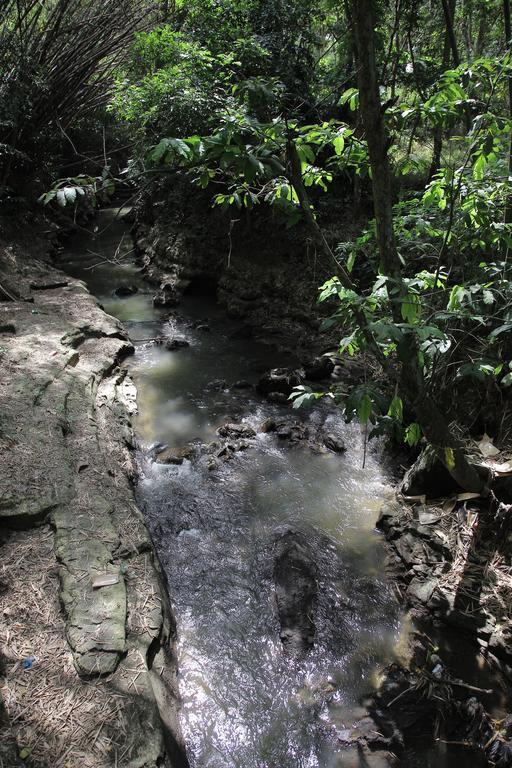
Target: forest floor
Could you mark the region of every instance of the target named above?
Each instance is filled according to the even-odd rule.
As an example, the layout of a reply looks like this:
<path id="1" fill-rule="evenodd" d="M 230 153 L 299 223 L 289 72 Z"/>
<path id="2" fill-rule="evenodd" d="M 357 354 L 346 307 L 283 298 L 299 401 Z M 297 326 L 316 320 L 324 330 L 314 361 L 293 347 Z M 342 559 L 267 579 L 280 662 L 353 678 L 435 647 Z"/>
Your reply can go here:
<path id="1" fill-rule="evenodd" d="M 0 618 L 0 767 L 11 768 L 20 765 L 42 768 L 156 768 L 168 748 L 180 754 L 173 645 L 173 623 L 156 558 L 133 493 L 132 436 L 129 415 L 134 408 L 135 390 L 119 363 L 132 349 L 120 324 L 105 314 L 83 284 L 47 266 L 43 247 L 33 248 L 42 239 L 31 232 L 18 244 L 0 243 L 0 459 L 2 466 L 0 521 L 2 611 Z"/>

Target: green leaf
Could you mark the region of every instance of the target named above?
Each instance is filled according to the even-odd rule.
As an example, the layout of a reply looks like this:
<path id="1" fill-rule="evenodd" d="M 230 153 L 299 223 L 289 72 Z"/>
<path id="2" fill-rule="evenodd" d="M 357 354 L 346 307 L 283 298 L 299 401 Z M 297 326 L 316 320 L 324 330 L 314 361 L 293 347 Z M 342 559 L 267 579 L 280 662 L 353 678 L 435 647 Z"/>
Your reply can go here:
<path id="1" fill-rule="evenodd" d="M 505 323 L 492 331 L 489 335 L 489 338 L 494 338 L 506 332 L 512 331 L 512 323 Z"/>
<path id="2" fill-rule="evenodd" d="M 57 192 L 57 190 L 53 189 L 41 195 L 38 200 L 40 202 L 44 205 L 48 205 L 51 201 L 55 199 Z"/>
<path id="3" fill-rule="evenodd" d="M 59 189 L 56 193 L 56 200 L 59 206 L 61 207 L 65 207 L 67 202 L 65 193 L 63 189 Z"/>
<path id="4" fill-rule="evenodd" d="M 472 378 L 480 381 L 484 381 L 489 377 L 494 377 L 496 376 L 494 364 L 489 363 L 484 360 L 478 360 L 471 363 L 466 363 L 459 368 L 456 374 L 457 378 Z"/>
<path id="5" fill-rule="evenodd" d="M 361 424 L 366 424 L 370 417 L 372 410 L 372 402 L 368 394 L 364 394 L 360 400 L 357 409 L 357 415 L 359 420 Z"/>
<path id="6" fill-rule="evenodd" d="M 388 411 L 388 416 L 393 418 L 400 422 L 403 420 L 403 402 L 401 398 L 397 396 L 394 396 L 390 404 Z"/>
<path id="7" fill-rule="evenodd" d="M 71 204 L 76 202 L 77 194 L 76 187 L 69 186 L 64 188 L 63 190 L 66 202 L 67 203 L 71 203 Z"/>
<path id="8" fill-rule="evenodd" d="M 473 165 L 473 176 L 475 180 L 479 180 L 483 179 L 486 166 L 487 166 L 487 160 L 484 154 L 480 154 L 477 158 Z"/>
<path id="9" fill-rule="evenodd" d="M 418 423 L 414 422 L 407 426 L 405 433 L 404 440 L 409 446 L 413 447 L 417 445 L 421 437 L 421 429 Z"/>
<path id="10" fill-rule="evenodd" d="M 357 88 L 350 88 L 342 94 L 339 104 L 344 106 L 348 101 L 351 111 L 355 111 L 357 108 L 359 93 Z"/>
<path id="11" fill-rule="evenodd" d="M 305 160 L 310 164 L 314 163 L 316 158 L 313 150 L 310 145 L 306 144 L 301 144 L 297 149 L 300 158 Z"/>
<path id="12" fill-rule="evenodd" d="M 407 322 L 413 324 L 418 320 L 421 309 L 421 302 L 419 296 L 416 294 L 409 293 L 407 297 L 402 301 L 401 308 L 401 317 Z"/>
<path id="13" fill-rule="evenodd" d="M 449 471 L 452 471 L 455 467 L 455 457 L 453 449 L 450 447 L 446 447 L 444 450 L 444 457 L 446 466 Z"/>
<path id="14" fill-rule="evenodd" d="M 245 159 L 244 168 L 244 174 L 245 178 L 249 183 L 253 181 L 263 170 L 263 166 L 254 155 L 249 154 Z"/>
<path id="15" fill-rule="evenodd" d="M 345 146 L 345 140 L 343 135 L 338 135 L 334 138 L 333 143 L 333 145 L 336 155 L 339 156 L 342 154 Z"/>
<path id="16" fill-rule="evenodd" d="M 454 285 L 451 291 L 447 307 L 448 310 L 455 310 L 461 308 L 461 300 L 465 293 L 465 288 L 461 285 Z"/>

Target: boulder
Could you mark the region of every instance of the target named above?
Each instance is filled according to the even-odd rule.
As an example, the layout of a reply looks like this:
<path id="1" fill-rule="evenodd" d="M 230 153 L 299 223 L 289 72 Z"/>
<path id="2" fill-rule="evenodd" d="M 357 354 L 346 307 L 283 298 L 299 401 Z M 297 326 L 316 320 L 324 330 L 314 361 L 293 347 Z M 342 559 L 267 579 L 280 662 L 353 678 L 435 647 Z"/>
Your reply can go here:
<path id="1" fill-rule="evenodd" d="M 208 383 L 205 388 L 208 391 L 221 391 L 226 389 L 227 385 L 226 381 L 222 379 L 216 379 Z"/>
<path id="2" fill-rule="evenodd" d="M 179 302 L 179 293 L 175 287 L 170 285 L 163 285 L 153 297 L 153 306 L 157 308 L 162 307 L 175 307 Z"/>
<path id="3" fill-rule="evenodd" d="M 254 438 L 256 434 L 255 430 L 248 425 L 245 424 L 227 423 L 217 429 L 217 434 L 222 437 L 235 438 L 235 439 L 244 438 Z"/>
<path id="4" fill-rule="evenodd" d="M 121 285 L 114 290 L 114 294 L 119 297 L 125 297 L 133 295 L 138 292 L 138 287 L 134 285 Z"/>
<path id="5" fill-rule="evenodd" d="M 234 390 L 235 389 L 241 390 L 246 389 L 251 389 L 252 385 L 249 381 L 245 380 L 238 380 L 232 385 Z"/>
<path id="6" fill-rule="evenodd" d="M 185 459 L 190 460 L 194 459 L 197 455 L 198 449 L 198 445 L 191 444 L 179 448 L 173 447 L 166 447 L 156 453 L 155 461 L 159 464 L 170 464 L 181 465 Z"/>
<path id="7" fill-rule="evenodd" d="M 170 351 L 175 351 L 182 348 L 186 348 L 190 346 L 190 343 L 186 339 L 180 338 L 174 338 L 166 341 L 165 344 L 165 348 Z"/>
<path id="8" fill-rule="evenodd" d="M 427 446 L 421 453 L 415 462 L 406 473 L 400 487 L 400 493 L 404 496 L 419 496 L 424 495 L 429 498 L 438 498 L 448 496 L 455 492 L 460 492 L 460 488 L 443 464 L 437 457 L 434 450 L 431 446 Z"/>
<path id="9" fill-rule="evenodd" d="M 323 438 L 323 442 L 326 448 L 336 453 L 341 453 L 345 452 L 346 448 L 344 441 L 339 437 L 333 433 L 326 433 Z"/>
<path id="10" fill-rule="evenodd" d="M 284 395 L 285 399 L 290 395 L 295 386 L 300 385 L 303 380 L 302 371 L 284 368 L 275 368 L 265 373 L 260 379 L 256 387 L 258 394 L 268 397 L 269 395 L 277 393 Z"/>
<path id="11" fill-rule="evenodd" d="M 316 357 L 309 361 L 303 364 L 305 378 L 310 381 L 320 381 L 330 377 L 334 369 L 334 364 L 331 358 L 327 356 L 319 356 L 321 357 Z"/>
<path id="12" fill-rule="evenodd" d="M 270 392 L 266 397 L 268 402 L 282 405 L 283 404 L 287 404 L 289 400 L 289 396 L 281 392 Z"/>
<path id="13" fill-rule="evenodd" d="M 299 422 L 287 423 L 289 422 L 278 423 L 275 431 L 279 439 L 288 440 L 292 442 L 298 442 L 296 441 L 307 439 L 309 435 L 308 428 L 303 424 Z"/>
<path id="14" fill-rule="evenodd" d="M 246 450 L 251 447 L 249 443 L 245 440 L 238 440 L 234 441 L 231 441 L 227 443 L 220 449 L 216 455 L 217 457 L 225 460 L 229 460 L 233 457 L 235 453 Z"/>

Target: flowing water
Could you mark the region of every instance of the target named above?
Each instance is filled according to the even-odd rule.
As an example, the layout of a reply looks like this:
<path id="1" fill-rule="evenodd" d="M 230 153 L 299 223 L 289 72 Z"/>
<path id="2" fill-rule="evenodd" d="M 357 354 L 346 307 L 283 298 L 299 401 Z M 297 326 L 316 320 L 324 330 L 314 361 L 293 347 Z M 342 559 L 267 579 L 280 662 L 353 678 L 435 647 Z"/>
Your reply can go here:
<path id="1" fill-rule="evenodd" d="M 124 322 L 137 349 L 129 365 L 139 393 L 135 428 L 140 442 L 139 461 L 141 477 L 137 492 L 167 577 L 178 630 L 179 686 L 183 704 L 181 722 L 192 768 L 327 768 L 362 764 L 340 746 L 353 722 L 364 713 L 359 704 L 375 684 L 379 668 L 396 656 L 402 630 L 400 612 L 384 574 L 384 546 L 375 528 L 378 506 L 391 490 L 376 453 L 370 451 L 363 469 L 363 442 L 358 425 L 344 425 L 336 411 L 325 407 L 293 415 L 315 432 L 322 426 L 344 438 L 348 450 L 344 454 L 316 453 L 306 444 L 293 445 L 272 434 L 259 433 L 248 448 L 212 470 L 207 456 L 177 465 L 161 465 L 153 461 L 155 444 L 181 447 L 195 440 L 200 446 L 217 439 L 216 429 L 225 422 L 242 421 L 256 429 L 267 418 L 290 416 L 289 406 L 268 405 L 251 390 L 232 387 L 240 378 L 254 385 L 263 370 L 288 362 L 270 348 L 240 336 L 238 325 L 227 319 L 210 296 L 186 297 L 171 320 L 152 306 L 150 289 L 144 283 L 130 254 L 131 243 L 122 220 L 112 221 L 115 211 L 104 212 L 97 226 L 111 225 L 102 235 L 77 237 L 66 257 L 66 270 L 84 279 L 106 310 Z M 314 617 L 316 632 L 314 648 L 304 660 L 292 660 L 283 654 L 274 594 L 273 571 L 276 540 L 290 529 L 303 533 L 318 570 L 318 603 Z M 428 766 L 475 766 L 479 764 L 462 753 L 456 758 L 423 749 L 402 764 Z M 191 346 L 170 352 L 152 340 L 162 335 L 185 338 Z M 112 294 L 118 285 L 138 285 L 138 293 L 121 299 Z"/>

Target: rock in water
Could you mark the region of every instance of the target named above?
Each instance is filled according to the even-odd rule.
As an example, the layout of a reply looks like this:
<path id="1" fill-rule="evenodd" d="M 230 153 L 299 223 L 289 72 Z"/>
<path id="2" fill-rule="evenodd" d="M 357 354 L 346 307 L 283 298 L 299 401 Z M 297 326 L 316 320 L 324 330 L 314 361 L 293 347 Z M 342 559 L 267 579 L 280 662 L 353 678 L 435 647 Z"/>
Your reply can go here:
<path id="1" fill-rule="evenodd" d="M 310 381 L 320 381 L 330 377 L 334 369 L 334 364 L 331 358 L 327 356 L 320 356 L 322 357 L 317 357 L 303 364 L 306 379 Z"/>
<path id="2" fill-rule="evenodd" d="M 114 294 L 119 297 L 125 297 L 130 296 L 136 294 L 138 290 L 137 286 L 133 285 L 121 285 L 114 290 Z"/>
<path id="3" fill-rule="evenodd" d="M 339 437 L 333 433 L 325 433 L 323 440 L 325 447 L 332 451 L 336 453 L 341 453 L 345 452 L 346 448 L 344 441 Z"/>
<path id="4" fill-rule="evenodd" d="M 259 394 L 265 396 L 276 393 L 280 393 L 286 397 L 290 395 L 294 387 L 300 385 L 303 379 L 302 372 L 296 370 L 283 368 L 276 368 L 269 371 L 262 376 L 259 381 L 256 388 Z"/>
<path id="5" fill-rule="evenodd" d="M 274 575 L 277 609 L 281 627 L 281 639 L 286 652 L 296 657 L 304 655 L 314 645 L 315 633 L 314 617 L 317 599 L 317 568 L 308 551 L 306 540 L 302 534 L 290 530 L 277 541 L 276 548 Z"/>
<path id="6" fill-rule="evenodd" d="M 250 389 L 252 388 L 252 384 L 248 381 L 243 379 L 237 381 L 233 384 L 233 388 L 239 390 Z"/>
<path id="7" fill-rule="evenodd" d="M 227 423 L 217 428 L 217 434 L 223 437 L 236 438 L 252 438 L 256 436 L 255 430 L 247 424 L 239 423 Z"/>
<path id="8" fill-rule="evenodd" d="M 165 342 L 165 348 L 170 351 L 174 351 L 181 348 L 185 348 L 190 346 L 190 343 L 186 339 L 180 338 L 173 338 Z"/>

